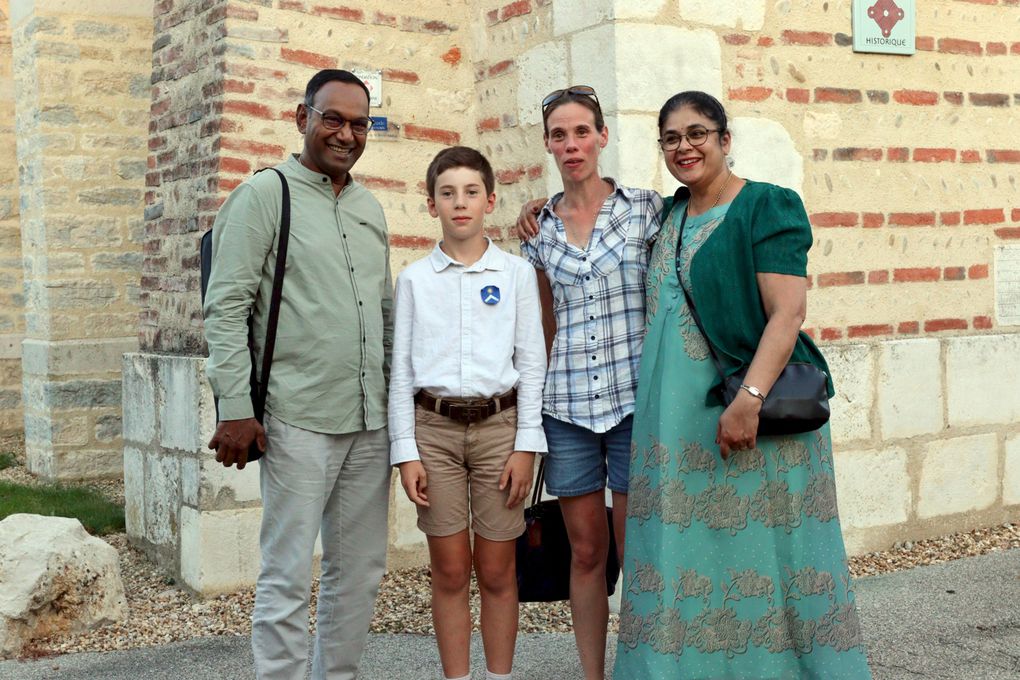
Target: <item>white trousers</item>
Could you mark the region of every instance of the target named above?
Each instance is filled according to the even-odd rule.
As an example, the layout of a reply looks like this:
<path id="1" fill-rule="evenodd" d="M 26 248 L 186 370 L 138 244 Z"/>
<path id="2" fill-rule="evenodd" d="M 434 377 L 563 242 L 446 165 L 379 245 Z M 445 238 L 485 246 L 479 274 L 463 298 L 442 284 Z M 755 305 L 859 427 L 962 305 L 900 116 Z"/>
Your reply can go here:
<path id="1" fill-rule="evenodd" d="M 303 430 L 267 415 L 267 452 L 260 460 L 260 479 L 263 507 L 260 541 L 262 555 L 253 616 L 252 646 L 258 680 L 304 680 L 307 666 L 308 612 L 314 544 L 320 529 L 323 550 L 311 679 L 316 680 L 354 680 L 363 650 L 385 564 L 390 471 L 386 428 L 335 436 Z"/>

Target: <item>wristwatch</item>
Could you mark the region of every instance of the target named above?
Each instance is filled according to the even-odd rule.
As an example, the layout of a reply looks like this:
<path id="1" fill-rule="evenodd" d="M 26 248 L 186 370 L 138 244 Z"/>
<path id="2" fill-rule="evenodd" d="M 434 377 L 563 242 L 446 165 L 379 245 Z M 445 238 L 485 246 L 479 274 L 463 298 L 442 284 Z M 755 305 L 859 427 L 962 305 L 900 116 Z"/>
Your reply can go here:
<path id="1" fill-rule="evenodd" d="M 753 396 L 758 399 L 764 404 L 766 397 L 758 388 L 751 385 L 745 384 L 741 384 L 739 388 L 744 390 Z"/>

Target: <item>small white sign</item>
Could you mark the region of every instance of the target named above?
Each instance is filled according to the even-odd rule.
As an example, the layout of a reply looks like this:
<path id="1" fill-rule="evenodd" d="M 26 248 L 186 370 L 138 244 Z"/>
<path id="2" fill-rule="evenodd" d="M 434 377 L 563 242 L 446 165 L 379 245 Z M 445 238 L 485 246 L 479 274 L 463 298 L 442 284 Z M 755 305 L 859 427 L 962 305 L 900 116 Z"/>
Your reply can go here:
<path id="1" fill-rule="evenodd" d="M 915 0 L 853 0 L 852 9 L 853 47 L 855 52 L 865 52 L 910 55 L 915 54 L 916 13 Z"/>
<path id="2" fill-rule="evenodd" d="M 999 326 L 1013 326 L 1020 325 L 1020 246 L 1010 245 L 996 247 L 994 265 L 994 284 L 996 319 Z"/>
<path id="3" fill-rule="evenodd" d="M 370 107 L 380 107 L 382 103 L 382 74 L 381 70 L 354 70 L 353 73 L 364 82 L 369 91 L 370 97 Z"/>

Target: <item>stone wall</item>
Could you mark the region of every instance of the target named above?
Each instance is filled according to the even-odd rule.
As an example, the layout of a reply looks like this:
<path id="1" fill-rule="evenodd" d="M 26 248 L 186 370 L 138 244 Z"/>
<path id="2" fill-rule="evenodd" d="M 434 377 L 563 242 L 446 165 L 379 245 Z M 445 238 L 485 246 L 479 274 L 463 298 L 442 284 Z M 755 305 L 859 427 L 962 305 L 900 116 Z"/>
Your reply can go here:
<path id="1" fill-rule="evenodd" d="M 0 0 L 0 433 L 20 431 L 24 425 L 21 404 L 21 372 L 20 357 L 24 328 L 24 301 L 22 279 L 21 242 L 19 215 L 18 169 L 15 136 L 15 109 L 12 43 L 9 0 Z"/>
<path id="2" fill-rule="evenodd" d="M 20 221 L 26 306 L 22 369 L 28 466 L 32 472 L 50 478 L 82 478 L 121 475 L 120 355 L 136 346 L 141 233 L 142 182 L 145 170 L 144 131 L 148 123 L 151 23 L 145 3 L 111 0 L 91 4 L 89 11 L 77 15 L 59 0 L 15 0 L 12 4 L 17 144 L 21 197 Z"/>

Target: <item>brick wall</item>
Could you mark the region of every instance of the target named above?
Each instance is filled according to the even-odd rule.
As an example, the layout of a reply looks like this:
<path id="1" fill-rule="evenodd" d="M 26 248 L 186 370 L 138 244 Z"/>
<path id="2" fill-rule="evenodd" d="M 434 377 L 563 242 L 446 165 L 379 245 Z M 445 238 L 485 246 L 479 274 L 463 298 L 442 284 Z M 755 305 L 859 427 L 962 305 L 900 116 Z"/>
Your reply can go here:
<path id="1" fill-rule="evenodd" d="M 394 13 L 332 3 L 285 0 L 268 5 L 233 2 L 188 3 L 165 0 L 155 6 L 154 66 L 146 202 L 146 258 L 142 280 L 142 317 L 140 339 L 143 349 L 186 354 L 204 353 L 198 286 L 197 244 L 229 192 L 256 169 L 282 161 L 289 153 L 301 151 L 302 140 L 293 119 L 308 79 L 320 68 L 372 69 L 382 71 L 384 104 L 370 113 L 389 118 L 389 131 L 372 133 L 354 174 L 381 200 L 389 221 L 394 268 L 398 270 L 433 244 L 439 228 L 424 210 L 423 172 L 432 156 L 445 145 L 474 141 L 472 71 L 463 55 L 470 51 L 468 2 L 451 3 L 456 11 L 424 2 L 402 2 Z"/>
<path id="2" fill-rule="evenodd" d="M 808 327 L 821 342 L 921 336 L 996 333 L 992 263 L 994 246 L 1020 240 L 1020 199 L 1014 177 L 1020 158 L 1017 136 L 1006 132 L 1020 107 L 1016 86 L 1020 72 L 1020 44 L 1015 41 L 1020 10 L 1014 2 L 944 0 L 917 4 L 917 54 L 909 57 L 852 53 L 848 13 L 833 5 L 808 11 L 768 12 L 761 32 L 721 30 L 726 104 L 735 115 L 764 115 L 779 121 L 789 130 L 805 160 L 804 198 L 817 236 L 811 266 Z"/>
<path id="3" fill-rule="evenodd" d="M 22 290 L 21 238 L 19 223 L 18 173 L 14 121 L 15 115 L 13 66 L 9 0 L 0 0 L 0 433 L 17 431 L 22 428 L 20 347 L 24 329 L 24 298 Z"/>

